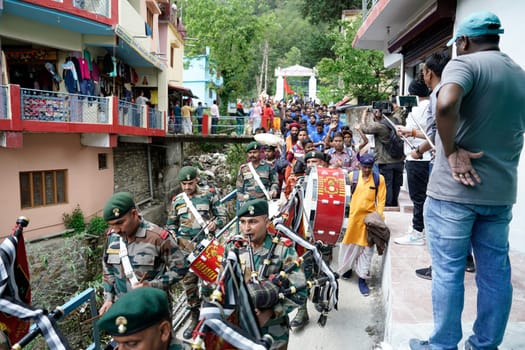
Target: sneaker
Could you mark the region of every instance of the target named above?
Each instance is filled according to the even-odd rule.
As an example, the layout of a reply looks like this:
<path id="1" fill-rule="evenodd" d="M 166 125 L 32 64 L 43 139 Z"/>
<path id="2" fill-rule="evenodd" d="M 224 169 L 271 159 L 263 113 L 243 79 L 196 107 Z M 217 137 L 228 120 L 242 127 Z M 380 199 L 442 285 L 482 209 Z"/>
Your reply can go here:
<path id="1" fill-rule="evenodd" d="M 405 235 L 397 238 L 393 241 L 397 244 L 402 245 L 424 245 L 425 243 L 425 236 L 424 231 L 421 232 L 414 229 L 412 231 Z"/>
<path id="2" fill-rule="evenodd" d="M 432 269 L 430 265 L 428 268 L 423 268 L 415 270 L 416 276 L 424 279 L 431 280 L 432 280 Z"/>
<path id="3" fill-rule="evenodd" d="M 358 285 L 360 293 L 364 296 L 369 296 L 369 288 L 365 280 L 361 278 L 359 278 L 358 281 Z"/>
<path id="4" fill-rule="evenodd" d="M 351 269 L 347 271 L 341 275 L 341 278 L 345 280 L 347 280 L 351 278 L 352 276 L 352 269 Z"/>
<path id="5" fill-rule="evenodd" d="M 476 270 L 474 259 L 472 255 L 468 255 L 467 257 L 467 261 L 465 271 L 467 272 L 474 273 Z"/>
<path id="6" fill-rule="evenodd" d="M 421 340 L 417 339 L 410 339 L 409 344 L 411 350 L 430 350 L 430 345 L 428 341 Z"/>

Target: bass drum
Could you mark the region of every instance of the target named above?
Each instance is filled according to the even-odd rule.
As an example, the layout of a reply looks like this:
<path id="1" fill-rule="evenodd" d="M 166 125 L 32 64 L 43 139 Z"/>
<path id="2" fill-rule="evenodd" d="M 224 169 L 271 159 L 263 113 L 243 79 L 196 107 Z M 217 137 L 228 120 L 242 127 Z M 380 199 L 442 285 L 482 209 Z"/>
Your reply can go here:
<path id="1" fill-rule="evenodd" d="M 351 194 L 350 188 L 351 182 L 345 169 L 337 168 L 336 169 L 319 167 L 312 167 L 308 176 L 306 183 L 304 202 L 304 206 L 308 225 L 311 229 L 314 240 L 322 242 L 329 245 L 335 245 L 341 235 L 345 233 L 349 214 Z"/>

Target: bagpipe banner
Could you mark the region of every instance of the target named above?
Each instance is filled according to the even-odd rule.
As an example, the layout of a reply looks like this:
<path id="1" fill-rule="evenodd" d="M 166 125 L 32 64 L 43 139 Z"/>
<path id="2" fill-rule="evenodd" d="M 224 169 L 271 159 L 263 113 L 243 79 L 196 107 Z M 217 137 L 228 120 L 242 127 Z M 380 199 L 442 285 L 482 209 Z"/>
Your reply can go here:
<path id="1" fill-rule="evenodd" d="M 29 332 L 29 320 L 33 318 L 37 326 L 43 334 L 48 345 L 51 349 L 64 350 L 68 350 L 69 346 L 63 337 L 55 328 L 55 322 L 45 315 L 43 310 L 39 309 L 34 309 L 30 306 L 31 298 L 29 275 L 29 271 L 24 239 L 22 234 L 23 228 L 23 220 L 27 226 L 27 219 L 23 219 L 19 218 L 12 235 L 6 238 L 0 246 L 0 326 L 8 335 L 11 344 L 15 344 L 24 336 Z"/>

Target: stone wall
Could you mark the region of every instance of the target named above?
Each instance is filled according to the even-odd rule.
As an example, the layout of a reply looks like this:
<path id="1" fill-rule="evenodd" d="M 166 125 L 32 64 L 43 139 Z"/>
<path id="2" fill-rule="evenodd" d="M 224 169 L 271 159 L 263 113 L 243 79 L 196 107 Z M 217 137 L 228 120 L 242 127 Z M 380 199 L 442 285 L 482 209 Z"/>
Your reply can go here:
<path id="1" fill-rule="evenodd" d="M 128 191 L 133 194 L 137 202 L 143 201 L 152 197 L 149 186 L 148 167 L 148 145 L 142 144 L 119 143 L 118 147 L 114 149 L 115 183 L 115 191 Z M 158 198 L 162 190 L 159 186 L 161 184 L 162 170 L 165 164 L 165 149 L 161 147 L 157 147 L 149 146 L 151 160 L 153 191 L 153 197 Z"/>

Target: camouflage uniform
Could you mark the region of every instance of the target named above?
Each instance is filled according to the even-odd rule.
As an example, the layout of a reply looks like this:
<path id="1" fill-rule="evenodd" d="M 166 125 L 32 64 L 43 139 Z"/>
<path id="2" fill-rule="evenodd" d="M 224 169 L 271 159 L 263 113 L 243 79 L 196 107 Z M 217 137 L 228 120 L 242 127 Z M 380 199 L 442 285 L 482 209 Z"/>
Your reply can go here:
<path id="1" fill-rule="evenodd" d="M 167 226 L 168 230 L 176 233 L 177 237 L 182 237 L 190 240 L 202 229 L 200 225 L 193 216 L 184 199 L 181 193 L 173 198 L 168 215 Z M 226 218 L 226 212 L 224 207 L 220 202 L 216 193 L 211 188 L 207 193 L 197 187 L 196 192 L 192 195 L 190 199 L 195 208 L 206 222 L 213 216 L 217 228 L 221 227 L 225 224 Z"/>
<path id="2" fill-rule="evenodd" d="M 173 198 L 168 216 L 167 225 L 168 230 L 175 232 L 177 237 L 181 237 L 190 240 L 196 236 L 202 228 L 193 215 L 187 205 L 181 193 Z M 226 212 L 224 207 L 220 202 L 216 193 L 212 190 L 205 192 L 197 188 L 196 192 L 192 195 L 190 199 L 195 208 L 206 223 L 213 216 L 217 228 L 221 227 L 225 224 L 226 218 Z M 188 306 L 191 308 L 200 305 L 200 299 L 198 293 L 198 277 L 189 271 L 184 277 L 182 284 L 186 294 Z"/>
<path id="3" fill-rule="evenodd" d="M 242 165 L 241 164 L 237 177 L 236 185 L 237 191 L 237 198 L 240 206 L 241 205 L 248 200 L 259 198 L 265 198 L 265 195 L 263 191 L 258 185 L 247 163 Z M 274 191 L 278 193 L 278 176 L 272 165 L 264 160 L 261 160 L 259 164 L 255 167 L 254 167 L 262 182 L 268 192 Z"/>
<path id="4" fill-rule="evenodd" d="M 129 260 L 139 280 L 146 276 L 143 280 L 148 282 L 150 286 L 168 291 L 173 284 L 183 278 L 187 271 L 185 257 L 179 249 L 175 240 L 169 233 L 156 225 L 142 219 L 135 235 L 133 242 L 127 242 L 126 238 L 122 238 L 128 249 Z M 131 286 L 124 273 L 119 254 L 120 250 L 120 236 L 109 229 L 107 235 L 107 239 L 104 247 L 103 264 L 103 279 L 104 301 L 113 301 L 122 295 L 132 290 Z"/>
<path id="5" fill-rule="evenodd" d="M 272 348 L 278 348 L 288 343 L 289 335 L 289 322 L 288 313 L 300 306 L 290 299 L 285 298 L 272 307 L 275 314 L 266 324 L 261 327 L 261 335 L 269 334 L 275 339 Z M 274 251 L 270 264 L 267 270 L 267 276 L 276 275 L 288 265 L 297 260 L 298 256 L 290 241 L 281 239 Z M 263 244 L 258 250 L 253 252 L 255 268 L 259 270 L 267 256 L 272 243 L 272 237 L 268 233 Z M 296 286 L 300 286 L 305 285 L 306 280 L 303 272 L 299 267 L 295 267 L 288 277 L 291 283 Z M 244 270 L 249 269 L 250 263 L 248 249 L 243 247 L 239 253 L 241 263 Z M 306 288 L 298 291 L 301 296 L 306 297 L 307 293 Z M 245 273 L 245 277 L 250 274 Z"/>

